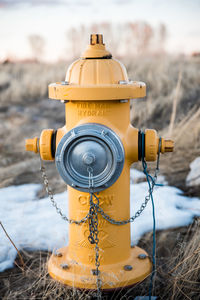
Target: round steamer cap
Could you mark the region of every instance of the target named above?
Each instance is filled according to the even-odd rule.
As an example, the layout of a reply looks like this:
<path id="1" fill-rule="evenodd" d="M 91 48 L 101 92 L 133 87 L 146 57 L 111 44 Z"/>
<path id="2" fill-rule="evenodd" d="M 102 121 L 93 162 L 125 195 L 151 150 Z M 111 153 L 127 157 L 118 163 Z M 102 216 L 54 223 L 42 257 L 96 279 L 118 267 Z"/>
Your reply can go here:
<path id="1" fill-rule="evenodd" d="M 78 190 L 87 192 L 90 188 L 95 192 L 103 190 L 112 185 L 118 178 L 122 172 L 124 161 L 124 148 L 119 138 L 112 130 L 105 126 L 97 124 L 93 124 L 89 124 L 81 125 L 68 132 L 61 140 L 56 151 L 56 166 L 61 176 L 66 183 Z"/>

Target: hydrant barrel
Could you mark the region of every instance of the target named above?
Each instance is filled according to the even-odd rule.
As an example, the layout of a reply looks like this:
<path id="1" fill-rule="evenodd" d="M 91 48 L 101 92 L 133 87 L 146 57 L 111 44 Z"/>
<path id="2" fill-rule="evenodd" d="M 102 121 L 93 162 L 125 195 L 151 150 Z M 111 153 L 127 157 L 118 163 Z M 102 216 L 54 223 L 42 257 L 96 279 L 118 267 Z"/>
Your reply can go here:
<path id="1" fill-rule="evenodd" d="M 131 247 L 130 236 L 130 222 L 123 222 L 130 218 L 130 166 L 139 160 L 155 161 L 159 151 L 163 153 L 173 151 L 173 141 L 159 138 L 155 130 L 147 129 L 144 133 L 130 125 L 130 99 L 144 97 L 146 93 L 146 86 L 143 82 L 129 81 L 125 67 L 118 61 L 114 59 L 103 43 L 103 35 L 91 35 L 90 43 L 80 59 L 71 64 L 67 72 L 65 81 L 49 84 L 49 98 L 64 101 L 66 123 L 63 127 L 56 130 L 44 130 L 41 135 L 38 150 L 43 160 L 55 160 L 57 169 L 62 178 L 68 186 L 69 218 L 71 220 L 69 226 L 69 240 L 68 245 L 58 250 L 60 255 L 52 255 L 48 263 L 48 269 L 51 276 L 67 285 L 79 288 L 92 289 L 96 288 L 97 269 L 100 273 L 101 289 L 112 289 L 132 285 L 144 280 L 151 273 L 152 265 L 147 253 L 139 247 Z M 27 150 L 32 151 L 36 149 L 35 142 L 28 142 Z M 118 219 L 118 223 L 113 221 Z"/>

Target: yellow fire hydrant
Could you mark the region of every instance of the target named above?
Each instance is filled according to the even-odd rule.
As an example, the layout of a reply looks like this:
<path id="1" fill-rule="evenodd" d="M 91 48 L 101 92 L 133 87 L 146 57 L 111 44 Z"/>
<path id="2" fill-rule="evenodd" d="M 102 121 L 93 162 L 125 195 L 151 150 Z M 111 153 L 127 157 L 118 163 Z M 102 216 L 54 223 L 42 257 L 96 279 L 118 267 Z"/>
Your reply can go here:
<path id="1" fill-rule="evenodd" d="M 112 289 L 128 286 L 144 280 L 150 274 L 152 267 L 151 262 L 146 252 L 138 247 L 131 247 L 130 236 L 130 222 L 117 226 L 111 219 L 124 221 L 130 218 L 130 168 L 133 163 L 144 157 L 146 161 L 155 161 L 159 151 L 163 153 L 173 151 L 173 140 L 159 139 L 155 130 L 147 129 L 143 134 L 130 124 L 130 99 L 145 97 L 147 88 L 143 82 L 129 81 L 125 67 L 118 61 L 113 59 L 111 54 L 105 48 L 102 35 L 91 35 L 90 44 L 80 59 L 71 64 L 67 72 L 65 81 L 49 84 L 49 97 L 65 103 L 66 124 L 57 130 L 49 129 L 42 131 L 40 139 L 34 138 L 26 141 L 26 151 L 39 152 L 42 160 L 55 160 L 59 174 L 68 185 L 69 217 L 70 221 L 69 230 L 69 241 L 68 246 L 62 248 L 49 259 L 48 270 L 51 276 L 67 285 L 78 288 L 91 289 L 96 289 L 96 279 L 99 275 L 101 279 L 101 290 Z"/>

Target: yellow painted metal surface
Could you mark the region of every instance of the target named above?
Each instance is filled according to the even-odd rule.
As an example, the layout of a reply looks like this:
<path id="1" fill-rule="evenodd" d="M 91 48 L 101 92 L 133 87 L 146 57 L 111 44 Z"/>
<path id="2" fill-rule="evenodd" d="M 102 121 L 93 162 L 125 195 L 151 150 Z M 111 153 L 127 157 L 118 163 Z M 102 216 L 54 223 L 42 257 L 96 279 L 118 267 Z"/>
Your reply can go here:
<path id="1" fill-rule="evenodd" d="M 49 86 L 49 98 L 61 100 L 66 100 L 65 109 L 66 125 L 57 130 L 56 143 L 56 148 L 62 138 L 68 131 L 81 124 L 94 123 L 105 125 L 115 132 L 122 141 L 125 152 L 125 161 L 122 173 L 119 178 L 113 185 L 99 193 L 100 205 L 104 212 L 116 220 L 124 220 L 130 218 L 130 168 L 132 163 L 137 162 L 139 149 L 138 136 L 139 131 L 130 124 L 130 98 L 144 97 L 146 93 L 146 87 L 144 83 L 138 82 L 129 82 L 125 67 L 117 61 L 110 58 L 110 53 L 106 50 L 101 36 L 92 35 L 91 42 L 83 56 L 69 67 L 66 77 L 66 81 L 62 83 L 54 83 Z M 151 263 L 148 257 L 143 260 L 137 257 L 145 251 L 137 247 L 131 248 L 130 241 L 130 224 L 118 226 L 109 223 L 99 215 L 99 246 L 102 289 L 115 288 L 134 284 L 145 279 L 151 271 Z M 69 245 L 59 250 L 60 256 L 52 255 L 48 263 L 48 269 L 51 276 L 67 285 L 81 288 L 96 289 L 96 276 L 92 275 L 92 269 L 95 269 L 95 246 L 88 242 L 89 228 L 88 222 L 81 225 L 69 224 Z M 90 207 L 89 194 L 72 188 L 68 187 L 69 219 L 81 220 L 88 212 Z M 159 139 L 155 130 L 146 129 L 145 134 L 145 157 L 147 161 L 155 161 L 159 148 Z M 40 139 L 40 152 L 42 159 L 53 160 L 50 142 L 53 130 L 42 131 Z M 161 153 L 173 151 L 173 141 L 162 139 L 161 148 Z M 134 268 L 130 272 L 124 269 L 124 265 L 130 265 Z M 62 264 L 67 264 L 67 268 L 63 268 Z M 35 149 L 32 145 L 28 149 Z"/>
<path id="2" fill-rule="evenodd" d="M 130 167 L 132 163 L 138 161 L 138 129 L 134 128 L 130 123 L 130 105 L 129 101 L 124 103 L 117 101 L 70 101 L 65 104 L 66 118 L 66 126 L 58 130 L 56 143 L 58 144 L 64 134 L 76 126 L 87 123 L 98 123 L 107 126 L 117 133 L 123 143 L 125 151 L 125 163 L 122 173 L 117 181 L 109 188 L 99 193 L 100 205 L 106 213 L 117 220 L 121 220 L 128 219 L 130 215 Z M 110 224 L 99 216 L 99 226 L 100 270 L 103 277 L 102 289 L 114 288 L 133 284 L 146 278 L 151 270 L 151 263 L 149 259 L 143 260 L 138 259 L 137 254 L 144 253 L 144 250 L 136 250 L 130 246 L 130 224 L 119 226 Z M 90 289 L 95 288 L 96 277 L 91 274 L 91 270 L 95 268 L 95 246 L 90 244 L 88 240 L 89 230 L 88 223 L 78 226 L 74 224 L 69 225 L 69 240 L 68 247 L 60 250 L 63 252 L 64 259 L 52 255 L 48 264 L 48 269 L 51 276 L 56 279 L 66 284 L 77 287 Z M 90 205 L 88 193 L 78 191 L 68 186 L 69 218 L 79 220 L 83 218 L 88 213 Z M 122 268 L 127 264 L 133 265 L 133 270 L 129 272 Z M 69 269 L 63 270 L 61 266 L 64 260 L 69 266 Z"/>
<path id="3" fill-rule="evenodd" d="M 121 85 L 125 85 L 129 83 L 128 75 L 126 70 L 123 64 L 117 60 L 113 59 L 78 59 L 70 65 L 66 73 L 65 82 L 68 82 L 69 85 L 75 86 L 96 88 L 99 86 L 109 87 L 111 88 L 116 85 L 120 84 Z M 110 98 L 106 99 L 109 100 Z"/>
<path id="4" fill-rule="evenodd" d="M 124 168 L 120 177 L 111 187 L 99 193 L 100 205 L 105 212 L 115 219 L 120 220 L 129 218 L 130 210 L 130 166 L 133 162 L 138 160 L 138 130 L 130 125 L 130 103 L 121 103 L 117 101 L 112 102 L 108 101 L 100 101 L 89 102 L 71 101 L 65 104 L 66 108 L 66 126 L 57 131 L 57 145 L 64 134 L 76 126 L 87 123 L 98 123 L 107 126 L 117 133 L 123 143 L 125 151 L 125 161 Z M 129 285 L 144 279 L 148 275 L 151 270 L 151 264 L 148 258 L 144 261 L 137 258 L 137 268 L 134 259 L 136 254 L 130 245 L 130 224 L 122 226 L 118 226 L 110 224 L 99 216 L 99 231 L 100 265 L 100 269 L 103 273 L 105 278 L 110 278 L 110 282 L 103 281 L 102 289 L 107 289 L 110 284 L 114 287 L 120 287 L 126 284 Z M 63 249 L 65 258 L 64 259 L 69 265 L 71 269 L 63 271 L 59 263 L 60 259 L 56 257 L 52 256 L 48 265 L 48 269 L 51 276 L 67 284 L 71 285 L 71 278 L 78 278 L 74 282 L 75 287 L 95 288 L 95 283 L 96 277 L 91 276 L 91 269 L 95 269 L 95 246 L 90 244 L 88 240 L 89 230 L 88 223 L 78 226 L 74 224 L 69 225 L 69 241 L 68 248 Z M 69 211 L 69 218 L 78 220 L 84 217 L 88 213 L 90 205 L 89 200 L 89 194 L 68 187 Z M 133 272 L 124 271 L 123 266 L 130 263 L 135 266 Z M 72 268 L 75 275 L 71 276 L 68 271 L 71 273 Z M 78 266 L 74 266 L 74 262 L 78 262 Z M 84 279 L 88 277 L 88 280 L 82 279 L 85 273 Z M 124 278 L 121 282 L 122 276 Z"/>
<path id="5" fill-rule="evenodd" d="M 146 85 L 142 82 L 133 82 L 126 85 L 114 84 L 112 86 L 106 85 L 91 86 L 87 85 L 81 86 L 74 84 L 65 85 L 60 83 L 54 83 L 49 86 L 49 98 L 59 100 L 75 100 L 84 101 L 92 100 L 90 101 L 101 100 L 99 101 L 106 100 L 115 100 L 126 99 L 141 98 L 146 96 Z"/>
<path id="6" fill-rule="evenodd" d="M 32 139 L 26 139 L 26 146 L 25 144 L 26 151 L 31 151 L 37 153 L 38 153 L 37 140 L 39 139 L 36 137 Z"/>
<path id="7" fill-rule="evenodd" d="M 100 265 L 101 279 L 103 283 L 103 289 L 113 289 L 133 285 L 144 280 L 148 276 L 152 269 L 151 262 L 149 258 L 147 253 L 142 249 L 138 247 L 130 248 L 130 253 L 129 258 L 123 261 L 119 261 L 113 264 L 108 264 Z M 64 284 L 75 287 L 85 289 L 96 289 L 96 276 L 92 275 L 91 266 L 94 265 L 93 254 L 90 258 L 91 260 L 89 264 L 87 265 L 80 264 L 79 260 L 70 260 L 68 247 L 64 247 L 60 249 L 59 248 L 58 253 L 63 255 L 55 256 L 57 255 L 52 255 L 48 263 L 48 268 L 50 276 Z M 127 265 L 133 266 L 132 270 L 126 271 L 123 267 Z M 141 259 L 138 257 L 141 253 L 146 255 L 146 259 Z M 60 267 L 65 264 L 68 264 L 68 268 L 64 269 Z"/>

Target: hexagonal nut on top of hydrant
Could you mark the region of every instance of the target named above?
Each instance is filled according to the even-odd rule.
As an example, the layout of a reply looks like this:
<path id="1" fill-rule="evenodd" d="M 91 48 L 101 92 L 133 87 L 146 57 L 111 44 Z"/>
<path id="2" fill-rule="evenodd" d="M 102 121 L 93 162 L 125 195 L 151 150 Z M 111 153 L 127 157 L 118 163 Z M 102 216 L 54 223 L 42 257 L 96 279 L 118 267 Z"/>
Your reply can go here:
<path id="1" fill-rule="evenodd" d="M 146 252 L 138 247 L 131 248 L 130 241 L 130 222 L 120 226 L 109 222 L 98 210 L 97 214 L 98 224 L 98 256 L 91 235 L 91 219 L 84 219 L 91 210 L 91 190 L 94 203 L 98 204 L 101 210 L 115 220 L 125 220 L 130 218 L 130 168 L 133 163 L 144 158 L 148 161 L 155 161 L 158 153 L 173 151 L 173 141 L 159 138 L 155 130 L 147 129 L 144 133 L 132 126 L 130 122 L 130 99 L 143 98 L 146 94 L 146 85 L 142 82 L 130 81 L 125 68 L 122 63 L 112 58 L 111 53 L 106 49 L 102 35 L 91 35 L 90 43 L 81 58 L 72 63 L 67 72 L 64 82 L 49 84 L 49 95 L 51 99 L 61 100 L 65 107 L 66 124 L 57 130 L 49 129 L 42 132 L 39 140 L 27 140 L 26 150 L 30 151 L 39 152 L 43 160 L 55 160 L 56 166 L 59 173 L 68 186 L 69 218 L 77 221 L 81 219 L 85 220 L 78 225 L 72 221 L 69 225 L 68 245 L 58 250 L 60 255 L 52 255 L 48 263 L 48 269 L 51 276 L 67 285 L 79 288 L 90 289 L 95 289 L 97 274 L 101 279 L 101 289 L 113 289 L 131 285 L 144 280 L 150 274 L 152 267 L 151 262 Z M 140 260 L 141 255 L 146 258 Z M 98 263 L 98 272 L 95 271 Z"/>

